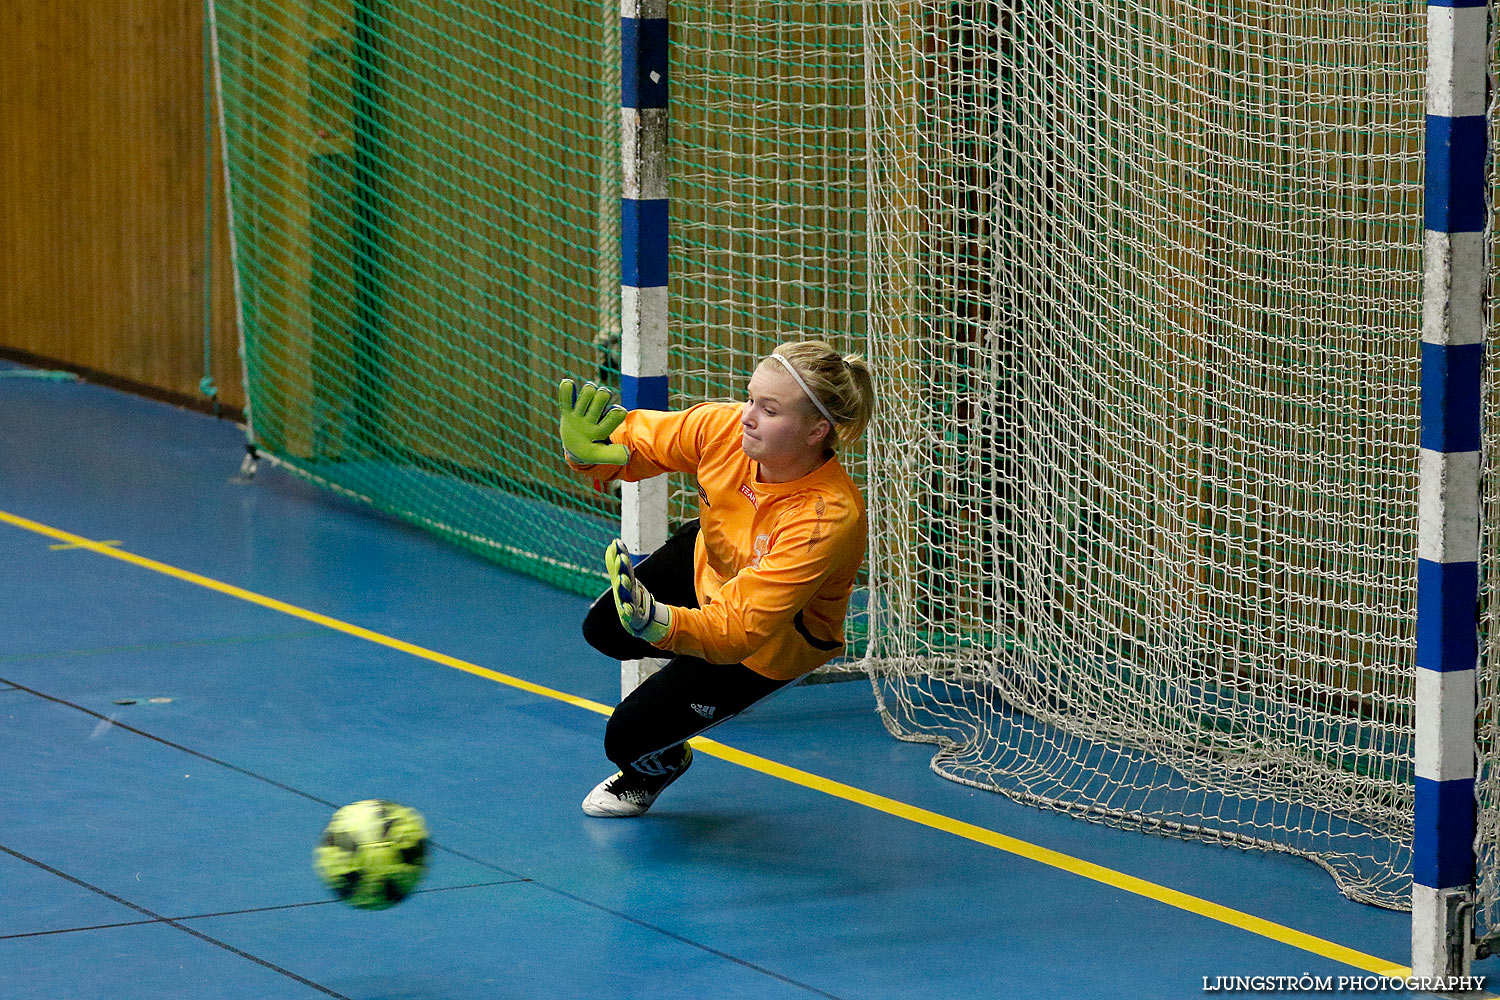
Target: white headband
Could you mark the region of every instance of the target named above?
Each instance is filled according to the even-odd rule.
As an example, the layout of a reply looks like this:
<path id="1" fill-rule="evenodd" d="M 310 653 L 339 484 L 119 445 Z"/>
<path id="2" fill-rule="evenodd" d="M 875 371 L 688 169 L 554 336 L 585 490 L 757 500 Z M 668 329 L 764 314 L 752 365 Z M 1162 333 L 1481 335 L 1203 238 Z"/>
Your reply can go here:
<path id="1" fill-rule="evenodd" d="M 808 387 L 802 376 L 788 359 L 778 354 L 772 353 L 769 358 L 779 361 L 785 369 L 792 377 L 811 401 L 821 415 L 832 425 L 837 426 L 837 422 L 822 403 Z"/>

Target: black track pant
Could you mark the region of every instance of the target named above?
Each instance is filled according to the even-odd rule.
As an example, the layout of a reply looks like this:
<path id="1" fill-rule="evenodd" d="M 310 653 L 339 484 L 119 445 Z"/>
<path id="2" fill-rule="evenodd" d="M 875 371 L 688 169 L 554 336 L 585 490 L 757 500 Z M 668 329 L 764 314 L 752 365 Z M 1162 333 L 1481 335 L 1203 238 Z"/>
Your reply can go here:
<path id="1" fill-rule="evenodd" d="M 618 705 L 606 726 L 605 755 L 624 772 L 650 777 L 667 774 L 683 761 L 685 740 L 728 719 L 791 682 L 766 678 L 741 664 L 712 664 L 695 656 L 675 656 Z M 682 526 L 666 543 L 634 568 L 637 578 L 659 602 L 674 606 L 699 607 L 693 583 L 693 550 L 700 523 L 695 519 Z M 592 604 L 583 624 L 583 635 L 594 648 L 618 660 L 662 657 L 663 651 L 626 631 L 619 621 L 611 593 L 607 591 Z"/>

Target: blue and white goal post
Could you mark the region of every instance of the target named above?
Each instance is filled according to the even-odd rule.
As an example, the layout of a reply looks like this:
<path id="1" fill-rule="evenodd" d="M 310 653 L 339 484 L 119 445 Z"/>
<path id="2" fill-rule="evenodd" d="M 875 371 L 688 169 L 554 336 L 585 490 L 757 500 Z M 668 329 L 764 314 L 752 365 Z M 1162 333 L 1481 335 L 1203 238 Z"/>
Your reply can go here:
<path id="1" fill-rule="evenodd" d="M 1428 62 L 1426 92 L 1424 292 L 1422 312 L 1421 434 L 1419 503 L 1412 932 L 1412 972 L 1417 976 L 1467 975 L 1473 953 L 1472 925 L 1475 876 L 1476 672 L 1479 658 L 1478 609 L 1481 442 L 1481 370 L 1484 348 L 1486 96 L 1489 15 L 1487 0 L 1434 0 L 1428 4 Z"/>
<path id="2" fill-rule="evenodd" d="M 668 123 L 668 0 L 621 0 L 621 147 L 622 167 L 621 234 L 621 396 L 626 408 L 668 409 L 667 259 L 668 255 L 667 127 Z M 621 537 L 637 559 L 664 544 L 667 536 L 667 478 L 660 477 L 623 487 Z M 621 679 L 622 699 L 665 661 L 659 659 L 623 661 Z"/>

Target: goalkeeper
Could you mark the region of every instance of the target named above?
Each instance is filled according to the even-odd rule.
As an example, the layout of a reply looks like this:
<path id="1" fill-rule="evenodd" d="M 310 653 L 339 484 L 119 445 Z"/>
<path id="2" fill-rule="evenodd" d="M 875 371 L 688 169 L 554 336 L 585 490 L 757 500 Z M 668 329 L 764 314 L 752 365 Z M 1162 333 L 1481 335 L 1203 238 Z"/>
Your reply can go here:
<path id="1" fill-rule="evenodd" d="M 639 817 L 693 762 L 688 739 L 734 716 L 842 652 L 842 626 L 868 537 L 863 498 L 837 458 L 837 448 L 858 439 L 871 415 L 874 394 L 867 364 L 857 356 L 843 357 L 823 341 L 782 344 L 756 368 L 743 403 L 707 402 L 676 413 L 610 407 L 610 393 L 589 383 L 576 393 L 570 379 L 558 385 L 565 459 L 576 473 L 598 480 L 639 481 L 674 470 L 696 476 L 699 517 L 683 525 L 664 545 L 635 567 L 621 542 L 612 543 L 604 554 L 612 588 L 592 605 L 582 626 L 587 641 L 604 654 L 622 660 L 669 656 L 668 663 L 620 703 L 607 724 L 604 753 L 621 770 L 595 787 L 582 803 L 585 814 L 601 817 Z"/>

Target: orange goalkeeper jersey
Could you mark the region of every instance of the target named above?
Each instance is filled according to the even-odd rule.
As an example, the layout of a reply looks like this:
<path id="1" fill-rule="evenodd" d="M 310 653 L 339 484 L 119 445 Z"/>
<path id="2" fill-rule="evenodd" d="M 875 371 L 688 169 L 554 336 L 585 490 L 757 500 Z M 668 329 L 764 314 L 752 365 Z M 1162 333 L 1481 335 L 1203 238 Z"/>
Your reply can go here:
<path id="1" fill-rule="evenodd" d="M 768 678 L 793 680 L 843 652 L 843 625 L 854 583 L 866 550 L 867 522 L 862 496 L 835 456 L 801 479 L 786 483 L 757 482 L 758 464 L 742 452 L 739 420 L 743 403 L 703 403 L 681 412 L 632 410 L 611 439 L 628 447 L 632 456 L 625 467 L 569 465 L 594 479 L 638 481 L 672 471 L 695 474 L 701 527 L 695 546 L 694 569 L 698 609 L 673 607 L 670 632 L 657 646 L 673 653 L 697 656 L 715 663 L 742 663 Z"/>

